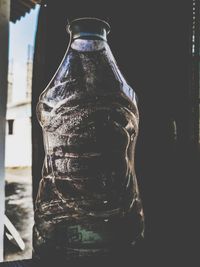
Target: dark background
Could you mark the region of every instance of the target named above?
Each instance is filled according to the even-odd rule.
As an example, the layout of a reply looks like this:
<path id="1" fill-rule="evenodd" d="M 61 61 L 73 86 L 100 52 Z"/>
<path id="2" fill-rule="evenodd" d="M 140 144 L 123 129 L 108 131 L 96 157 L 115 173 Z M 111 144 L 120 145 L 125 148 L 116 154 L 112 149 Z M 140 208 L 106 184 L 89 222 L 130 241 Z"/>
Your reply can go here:
<path id="1" fill-rule="evenodd" d="M 198 108 L 199 103 L 198 96 L 199 92 L 198 79 L 198 56 L 192 54 L 192 24 L 194 20 L 192 16 L 192 6 L 195 2 L 198 9 L 199 1 L 186 1 L 177 0 L 171 1 L 117 1 L 113 2 L 103 1 L 50 1 L 44 1 L 40 11 L 36 41 L 36 48 L 34 60 L 33 83 L 33 168 L 33 195 L 35 199 L 44 156 L 41 130 L 35 115 L 35 108 L 39 95 L 44 89 L 57 69 L 67 47 L 69 39 L 66 29 L 67 19 L 89 16 L 105 19 L 110 23 L 111 31 L 108 37 L 108 42 L 120 68 L 124 74 L 127 80 L 137 93 L 140 116 L 140 132 L 137 145 L 136 162 L 136 169 L 146 220 L 145 240 L 141 246 L 138 253 L 141 257 L 141 262 L 145 259 L 150 261 L 149 265 L 160 266 L 178 266 L 182 263 L 186 266 L 194 266 L 192 262 L 195 254 L 195 242 L 197 238 L 196 207 L 198 192 L 197 182 L 199 173 L 198 130 L 199 119 Z M 200 39 L 198 28 L 196 28 L 196 40 Z M 199 27 L 199 22 L 196 18 L 196 27 Z M 198 48 L 198 41 L 196 41 L 196 51 Z M 199 8 L 197 12 L 199 16 Z"/>

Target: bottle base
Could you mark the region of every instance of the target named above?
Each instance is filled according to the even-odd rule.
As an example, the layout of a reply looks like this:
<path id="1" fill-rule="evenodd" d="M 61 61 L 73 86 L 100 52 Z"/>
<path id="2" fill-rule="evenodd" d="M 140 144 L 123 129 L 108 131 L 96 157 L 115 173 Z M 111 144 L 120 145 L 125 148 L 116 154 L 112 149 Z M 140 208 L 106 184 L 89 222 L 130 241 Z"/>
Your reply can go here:
<path id="1" fill-rule="evenodd" d="M 107 264 L 112 264 L 116 266 L 124 266 L 120 265 L 125 261 L 128 263 L 137 261 L 140 256 L 140 252 L 142 249 L 143 239 L 143 235 L 140 235 L 134 242 L 127 244 L 121 244 L 115 245 L 111 248 L 104 248 L 94 249 L 96 248 L 87 249 L 81 248 L 77 249 L 67 248 L 67 251 L 61 250 L 57 250 L 55 249 L 51 251 L 50 249 L 38 253 L 35 251 L 33 251 L 33 261 L 40 263 L 36 266 L 46 266 L 48 263 L 48 266 L 54 266 L 58 264 L 62 267 L 62 266 L 66 266 L 66 263 L 70 263 L 70 266 L 110 266 Z"/>

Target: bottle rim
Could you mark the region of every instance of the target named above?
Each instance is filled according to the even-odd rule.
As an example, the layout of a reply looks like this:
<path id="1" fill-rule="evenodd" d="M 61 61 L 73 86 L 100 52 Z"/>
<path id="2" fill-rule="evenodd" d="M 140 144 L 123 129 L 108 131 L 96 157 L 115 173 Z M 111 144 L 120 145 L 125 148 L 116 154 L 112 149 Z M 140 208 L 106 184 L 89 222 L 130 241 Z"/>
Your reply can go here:
<path id="1" fill-rule="evenodd" d="M 78 22 L 85 21 L 85 22 L 90 21 L 97 22 L 103 24 L 106 30 L 106 32 L 108 35 L 110 31 L 110 27 L 109 23 L 104 20 L 94 17 L 82 17 L 80 18 L 74 19 L 67 24 L 67 28 L 66 28 L 68 33 L 71 33 L 72 32 L 71 29 L 73 25 L 74 24 Z"/>

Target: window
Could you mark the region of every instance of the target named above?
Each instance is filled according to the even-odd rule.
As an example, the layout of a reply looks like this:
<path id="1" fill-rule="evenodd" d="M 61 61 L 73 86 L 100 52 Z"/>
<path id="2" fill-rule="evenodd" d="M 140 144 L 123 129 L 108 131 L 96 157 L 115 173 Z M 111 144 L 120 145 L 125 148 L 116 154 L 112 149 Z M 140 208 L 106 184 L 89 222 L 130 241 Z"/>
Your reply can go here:
<path id="1" fill-rule="evenodd" d="M 8 133 L 9 135 L 13 135 L 13 127 L 14 121 L 15 120 L 12 119 L 8 120 Z"/>

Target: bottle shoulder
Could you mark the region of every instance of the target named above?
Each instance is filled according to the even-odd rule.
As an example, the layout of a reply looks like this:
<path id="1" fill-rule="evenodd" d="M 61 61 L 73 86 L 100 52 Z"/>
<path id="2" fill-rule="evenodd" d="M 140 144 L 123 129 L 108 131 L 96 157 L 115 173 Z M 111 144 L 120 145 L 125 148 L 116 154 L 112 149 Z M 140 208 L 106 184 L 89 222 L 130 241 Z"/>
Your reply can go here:
<path id="1" fill-rule="evenodd" d="M 106 42 L 103 41 L 89 44 L 89 48 L 83 43 L 70 46 L 58 70 L 50 83 L 40 96 L 39 103 L 40 108 L 36 108 L 39 114 L 43 110 L 50 112 L 52 109 L 56 109 L 61 106 L 71 107 L 79 105 L 80 106 L 95 105 L 98 103 L 118 103 L 125 106 L 137 116 L 138 112 L 135 92 L 127 83 L 120 71 L 113 57 L 109 47 Z"/>
<path id="2" fill-rule="evenodd" d="M 93 94 L 97 94 L 101 95 L 104 94 L 116 93 L 120 91 L 124 92 L 133 101 L 135 97 L 135 92 L 127 83 L 120 71 L 116 63 L 109 54 L 109 51 L 105 47 L 97 51 L 78 51 L 71 48 L 68 51 L 65 57 L 56 74 L 45 90 L 42 93 L 40 97 L 42 99 L 47 98 L 49 101 L 54 100 L 60 100 L 67 97 L 77 91 Z"/>

